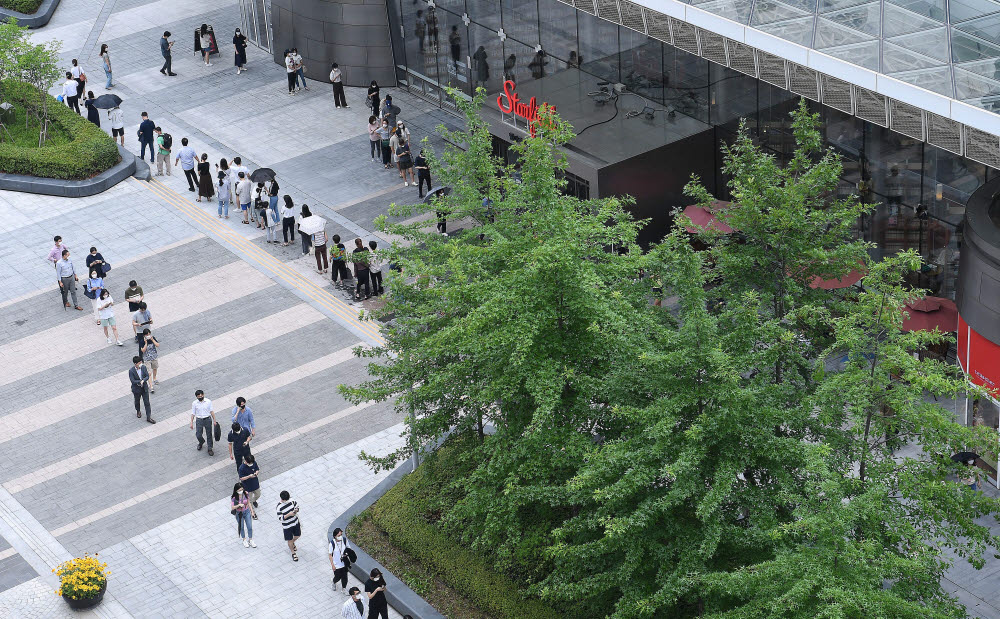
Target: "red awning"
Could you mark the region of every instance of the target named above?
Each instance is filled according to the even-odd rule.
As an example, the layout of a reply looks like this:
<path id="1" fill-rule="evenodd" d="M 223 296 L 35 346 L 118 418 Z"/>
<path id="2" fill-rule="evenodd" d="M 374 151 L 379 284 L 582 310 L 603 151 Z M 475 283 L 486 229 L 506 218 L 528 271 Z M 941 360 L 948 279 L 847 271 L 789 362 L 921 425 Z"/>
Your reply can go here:
<path id="1" fill-rule="evenodd" d="M 929 296 L 912 302 L 903 307 L 903 311 L 910 315 L 904 318 L 902 329 L 906 331 L 926 330 L 930 331 L 936 328 L 943 332 L 955 332 L 958 327 L 958 311 L 955 303 L 948 299 Z"/>
<path id="2" fill-rule="evenodd" d="M 808 286 L 814 289 L 832 290 L 846 288 L 853 285 L 865 277 L 866 273 L 864 270 L 855 270 L 838 279 L 837 278 L 825 279 L 820 276 L 815 276 Z"/>
<path id="3" fill-rule="evenodd" d="M 690 219 L 693 225 L 685 226 L 686 230 L 690 233 L 695 233 L 707 230 L 715 230 L 727 234 L 733 232 L 733 228 L 720 221 L 724 216 L 723 210 L 731 203 L 720 201 L 715 201 L 708 207 L 703 207 L 699 205 L 692 205 L 685 207 L 683 214 Z"/>

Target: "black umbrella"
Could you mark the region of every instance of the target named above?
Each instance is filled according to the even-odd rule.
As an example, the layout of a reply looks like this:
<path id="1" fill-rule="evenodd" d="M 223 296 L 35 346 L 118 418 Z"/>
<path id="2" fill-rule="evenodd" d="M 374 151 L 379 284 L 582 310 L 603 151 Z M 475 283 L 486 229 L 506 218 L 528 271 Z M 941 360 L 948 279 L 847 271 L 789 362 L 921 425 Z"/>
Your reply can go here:
<path id="1" fill-rule="evenodd" d="M 269 168 L 260 168 L 253 171 L 250 176 L 250 181 L 257 183 L 267 182 L 275 180 L 275 172 Z"/>
<path id="2" fill-rule="evenodd" d="M 963 451 L 955 454 L 951 456 L 951 460 L 955 462 L 965 462 L 971 459 L 975 460 L 979 457 L 976 453 L 967 451 Z"/>
<path id="3" fill-rule="evenodd" d="M 92 106 L 101 109 L 111 109 L 117 107 L 122 103 L 122 99 L 117 94 L 103 94 L 96 98 Z"/>
<path id="4" fill-rule="evenodd" d="M 441 186 L 436 188 L 430 189 L 424 199 L 424 204 L 430 204 L 434 198 L 441 196 L 441 197 L 446 196 L 450 194 L 452 190 L 450 186 Z"/>

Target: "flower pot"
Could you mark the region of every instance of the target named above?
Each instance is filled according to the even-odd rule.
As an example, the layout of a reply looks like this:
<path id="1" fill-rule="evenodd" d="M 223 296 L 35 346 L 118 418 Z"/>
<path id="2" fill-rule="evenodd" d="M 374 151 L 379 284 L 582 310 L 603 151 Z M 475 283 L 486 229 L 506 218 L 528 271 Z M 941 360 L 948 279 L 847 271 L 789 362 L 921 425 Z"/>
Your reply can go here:
<path id="1" fill-rule="evenodd" d="M 106 579 L 95 596 L 90 598 L 72 599 L 63 594 L 63 597 L 70 608 L 78 610 L 91 608 L 97 606 L 103 599 L 107 586 L 107 581 Z"/>

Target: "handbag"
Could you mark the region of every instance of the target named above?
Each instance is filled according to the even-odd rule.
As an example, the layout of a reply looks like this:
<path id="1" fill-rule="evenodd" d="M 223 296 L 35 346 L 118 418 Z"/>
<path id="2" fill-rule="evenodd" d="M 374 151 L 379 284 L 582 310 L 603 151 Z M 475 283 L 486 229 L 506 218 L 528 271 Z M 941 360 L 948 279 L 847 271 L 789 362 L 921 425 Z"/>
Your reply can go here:
<path id="1" fill-rule="evenodd" d="M 214 440 L 218 443 L 221 439 L 221 427 L 217 420 L 214 424 Z"/>
<path id="2" fill-rule="evenodd" d="M 84 296 L 92 300 L 96 300 L 96 291 L 92 289 L 88 286 L 84 286 Z"/>

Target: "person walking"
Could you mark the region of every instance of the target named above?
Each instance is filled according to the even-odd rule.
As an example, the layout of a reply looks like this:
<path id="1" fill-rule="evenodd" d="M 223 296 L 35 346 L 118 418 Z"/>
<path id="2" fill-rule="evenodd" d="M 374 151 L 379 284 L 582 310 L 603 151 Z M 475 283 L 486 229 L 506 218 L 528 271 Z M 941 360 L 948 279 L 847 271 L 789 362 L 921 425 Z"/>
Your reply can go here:
<path id="1" fill-rule="evenodd" d="M 231 498 L 231 514 L 236 516 L 238 527 L 238 533 L 244 547 L 250 547 L 257 548 L 253 540 L 252 519 L 256 517 L 253 506 L 250 503 L 248 495 L 240 483 L 235 483 Z"/>
<path id="2" fill-rule="evenodd" d="M 301 85 L 297 88 L 309 90 L 304 75 L 306 70 L 302 56 L 298 53 L 297 48 L 293 48 L 291 51 L 295 67 L 296 76 L 296 80 L 301 82 Z"/>
<path id="3" fill-rule="evenodd" d="M 143 289 L 137 284 L 136 280 L 130 280 L 124 295 L 128 303 L 129 311 L 134 312 L 140 309 L 140 304 L 144 297 Z"/>
<path id="4" fill-rule="evenodd" d="M 338 63 L 333 63 L 330 74 L 330 78 L 332 85 L 334 99 L 336 108 L 344 107 L 345 108 L 350 108 L 346 101 L 344 87 L 342 80 L 342 73 L 339 67 Z"/>
<path id="5" fill-rule="evenodd" d="M 372 289 L 372 294 L 376 295 L 380 295 L 384 293 L 382 274 L 383 262 L 376 252 L 377 248 L 377 241 L 371 240 L 368 245 L 371 251 L 371 255 L 369 261 L 369 270 Z"/>
<path id="6" fill-rule="evenodd" d="M 184 173 L 189 186 L 189 191 L 194 192 L 197 190 L 196 186 L 198 180 L 196 170 L 197 153 L 189 144 L 188 138 L 184 137 L 181 141 L 182 145 L 175 158 L 174 167 L 180 164 Z"/>
<path id="7" fill-rule="evenodd" d="M 113 309 L 114 301 L 107 289 L 102 289 L 99 296 L 98 307 L 98 314 L 100 322 L 109 345 L 114 343 L 118 346 L 123 346 L 118 333 Z M 114 340 L 109 332 L 109 327 L 112 329 Z"/>
<path id="8" fill-rule="evenodd" d="M 284 61 L 286 68 L 286 75 L 287 79 L 288 93 L 290 96 L 295 94 L 297 79 L 297 70 L 295 66 L 294 58 L 292 55 L 290 50 L 286 50 L 284 54 Z"/>
<path id="9" fill-rule="evenodd" d="M 341 617 L 344 619 L 364 619 L 366 610 L 364 599 L 359 588 L 355 586 L 350 588 L 348 594 L 350 598 L 342 605 Z"/>
<path id="10" fill-rule="evenodd" d="M 160 40 L 160 48 L 161 54 L 164 59 L 164 63 L 160 70 L 161 74 L 172 76 L 178 75 L 171 70 L 172 57 L 171 50 L 174 42 L 168 40 L 171 35 L 170 31 L 165 31 Z"/>
<path id="11" fill-rule="evenodd" d="M 237 69 L 237 75 L 246 70 L 246 57 L 247 39 L 245 35 L 241 32 L 240 28 L 236 28 L 232 42 L 234 47 L 235 57 L 234 62 Z"/>
<path id="12" fill-rule="evenodd" d="M 377 567 L 370 571 L 370 577 L 364 584 L 364 589 L 369 601 L 369 610 L 368 619 L 379 617 L 383 619 L 388 619 L 388 608 L 387 601 L 385 596 L 386 584 L 381 572 Z"/>
<path id="13" fill-rule="evenodd" d="M 200 162 L 197 164 L 198 184 L 198 198 L 196 201 L 201 202 L 203 197 L 207 203 L 214 195 L 214 189 L 211 174 L 211 164 L 209 163 L 207 153 L 202 153 Z"/>
<path id="14" fill-rule="evenodd" d="M 249 224 L 249 211 L 252 199 L 252 183 L 244 172 L 240 171 L 238 174 L 238 181 L 235 188 L 235 196 L 240 206 L 243 216 L 243 224 Z"/>
<path id="15" fill-rule="evenodd" d="M 361 300 L 360 293 L 362 285 L 365 287 L 365 299 L 371 298 L 371 291 L 369 281 L 368 248 L 363 245 L 362 239 L 356 237 L 355 242 L 355 248 L 352 253 L 354 269 L 354 273 L 356 280 L 355 300 Z"/>
<path id="16" fill-rule="evenodd" d="M 70 71 L 73 78 L 77 83 L 77 97 L 82 96 L 85 90 L 87 78 L 83 67 L 79 64 L 77 59 L 71 59 L 72 66 Z"/>
<path id="17" fill-rule="evenodd" d="M 198 443 L 197 450 L 201 451 L 207 439 L 203 437 L 203 431 L 207 435 L 208 451 L 208 456 L 214 456 L 213 445 L 214 447 L 214 424 L 217 422 L 215 416 L 213 408 L 212 401 L 206 397 L 203 390 L 199 389 L 195 391 L 195 399 L 192 403 L 192 413 L 189 428 L 195 432 Z"/>
<path id="18" fill-rule="evenodd" d="M 114 108 L 110 109 L 107 113 L 110 124 L 113 141 L 117 138 L 120 140 L 121 146 L 124 147 L 124 114 L 120 107 L 116 105 Z"/>
<path id="19" fill-rule="evenodd" d="M 238 468 L 238 473 L 240 481 L 248 495 L 250 501 L 253 508 L 257 508 L 260 495 L 259 470 L 259 466 L 256 462 L 255 457 L 251 454 L 246 454 L 243 459 L 243 463 Z M 253 513 L 253 520 L 257 519 L 256 513 Z"/>
<path id="20" fill-rule="evenodd" d="M 152 375 L 152 381 L 150 384 L 150 393 L 155 393 L 155 385 L 159 384 L 157 379 L 158 363 L 158 354 L 160 344 L 152 334 L 149 328 L 144 328 L 141 334 L 143 340 L 140 349 L 145 363 L 147 363 Z"/>
<path id="21" fill-rule="evenodd" d="M 144 159 L 147 146 L 150 152 L 150 163 L 155 162 L 155 143 L 154 139 L 155 123 L 148 118 L 147 112 L 142 112 L 141 115 L 142 120 L 139 126 L 137 133 L 141 148 L 140 159 Z"/>
<path id="22" fill-rule="evenodd" d="M 396 152 L 397 162 L 404 179 L 404 186 L 411 184 L 416 184 L 413 174 L 413 164 L 412 157 L 408 141 L 405 137 L 401 137 L 398 141 Z"/>
<path id="23" fill-rule="evenodd" d="M 55 268 L 62 257 L 62 251 L 69 249 L 66 245 L 62 243 L 62 237 L 57 235 L 53 239 L 54 245 L 50 250 L 46 258 L 53 266 Z"/>
<path id="24" fill-rule="evenodd" d="M 255 422 L 252 410 L 247 406 L 246 399 L 241 396 L 236 398 L 236 404 L 232 410 L 232 421 L 237 423 L 253 437 L 255 434 Z"/>
<path id="25" fill-rule="evenodd" d="M 205 66 L 211 66 L 210 60 L 211 46 L 211 38 L 209 34 L 207 24 L 203 23 L 199 30 L 199 41 L 204 60 Z"/>
<path id="26" fill-rule="evenodd" d="M 157 176 L 163 176 L 163 167 L 165 167 L 167 176 L 171 176 L 171 166 L 169 161 L 172 144 L 172 138 L 168 137 L 169 134 L 164 134 L 161 128 L 158 126 L 153 129 L 156 136 L 155 140 L 157 151 L 157 157 L 156 161 L 157 167 Z"/>
<path id="27" fill-rule="evenodd" d="M 429 166 L 424 149 L 421 149 L 414 162 L 414 166 L 417 176 L 419 198 L 424 198 L 424 192 L 423 188 L 425 181 L 428 193 L 432 187 L 432 181 Z"/>
<path id="28" fill-rule="evenodd" d="M 293 201 L 290 196 L 286 194 L 283 198 L 283 205 L 280 210 L 282 228 L 283 246 L 289 245 L 289 243 L 294 241 L 295 229 L 295 217 Z"/>
<path id="29" fill-rule="evenodd" d="M 380 93 L 380 88 L 376 80 L 372 80 L 368 89 L 366 100 L 370 109 L 372 110 L 372 114 L 377 117 L 379 114 L 381 100 Z"/>
<path id="30" fill-rule="evenodd" d="M 68 295 L 72 295 L 73 307 L 77 310 L 84 310 L 78 303 L 76 289 L 77 291 L 76 283 L 79 279 L 75 272 L 75 268 L 73 264 L 70 260 L 70 251 L 67 249 L 62 250 L 61 258 L 56 264 L 56 273 L 64 307 L 70 307 L 68 300 Z"/>
<path id="31" fill-rule="evenodd" d="M 227 436 L 230 459 L 235 461 L 238 472 L 245 456 L 251 453 L 250 444 L 253 436 L 237 422 L 233 421 L 231 425 L 231 430 Z"/>
<path id="32" fill-rule="evenodd" d="M 347 281 L 351 276 L 346 262 L 347 254 L 345 245 L 341 242 L 341 238 L 338 234 L 334 234 L 332 238 L 334 246 L 331 250 L 331 258 L 332 274 L 331 279 L 335 287 L 339 289 L 347 289 L 348 286 Z M 338 276 L 340 282 L 338 285 Z"/>
<path id="33" fill-rule="evenodd" d="M 110 58 L 108 44 L 101 44 L 99 55 L 102 60 L 104 71 L 106 75 L 106 84 L 105 89 L 109 90 L 114 86 L 113 81 L 113 77 L 112 66 Z"/>
<path id="34" fill-rule="evenodd" d="M 110 265 L 107 264 L 102 255 L 97 249 L 98 248 L 92 246 L 89 251 L 90 251 L 85 260 L 85 263 L 88 271 L 96 269 L 101 277 L 106 277 L 107 273 L 110 269 Z"/>
<path id="35" fill-rule="evenodd" d="M 62 92 L 64 100 L 68 107 L 75 110 L 78 114 L 80 113 L 79 102 L 79 96 L 77 90 L 78 84 L 72 77 L 71 72 L 66 72 Z"/>
<path id="36" fill-rule="evenodd" d="M 84 286 L 84 296 L 90 299 L 96 322 L 99 326 L 101 322 L 98 310 L 99 306 L 98 304 L 101 292 L 104 288 L 103 278 L 100 277 L 99 270 L 91 270 L 90 275 Z"/>
<path id="37" fill-rule="evenodd" d="M 302 255 L 304 256 L 308 254 L 310 250 L 312 236 L 302 232 L 301 227 L 302 221 L 312 216 L 311 212 L 308 205 L 303 204 L 300 213 L 300 217 L 298 223 L 302 249 Z"/>
<path id="38" fill-rule="evenodd" d="M 151 417 L 149 378 L 149 373 L 147 369 L 144 365 L 140 356 L 132 356 L 133 366 L 129 371 L 129 377 L 134 398 L 134 404 L 136 411 L 137 418 L 141 418 L 140 405 L 140 399 L 144 406 L 146 414 L 146 422 L 153 424 L 157 423 Z"/>
<path id="39" fill-rule="evenodd" d="M 333 530 L 332 537 L 328 549 L 329 558 L 334 571 L 333 582 L 333 590 L 336 591 L 338 583 L 340 583 L 342 592 L 347 595 L 349 560 L 345 560 L 345 552 L 349 545 L 343 530 L 338 527 Z"/>
<path id="40" fill-rule="evenodd" d="M 95 100 L 95 96 L 93 91 L 87 91 L 87 98 L 84 102 L 84 106 L 87 111 L 87 119 L 98 127 L 101 127 L 100 118 L 100 111 L 94 106 Z"/>
<path id="41" fill-rule="evenodd" d="M 153 322 L 151 313 L 147 308 L 147 304 L 141 300 L 137 305 L 136 311 L 132 313 L 131 319 L 136 343 L 141 346 L 143 342 L 143 332 L 151 329 Z"/>
<path id="42" fill-rule="evenodd" d="M 371 115 L 368 120 L 368 129 L 370 144 L 370 153 L 372 162 L 376 162 L 376 157 L 381 155 L 380 139 L 378 129 L 379 131 L 379 124 L 375 115 Z"/>
<path id="43" fill-rule="evenodd" d="M 290 494 L 287 490 L 282 490 L 279 495 L 280 500 L 276 507 L 276 514 L 282 526 L 284 538 L 290 550 L 293 561 L 298 561 L 297 550 L 295 542 L 301 535 L 301 529 L 298 516 L 299 508 L 296 501 L 292 500 Z"/>

